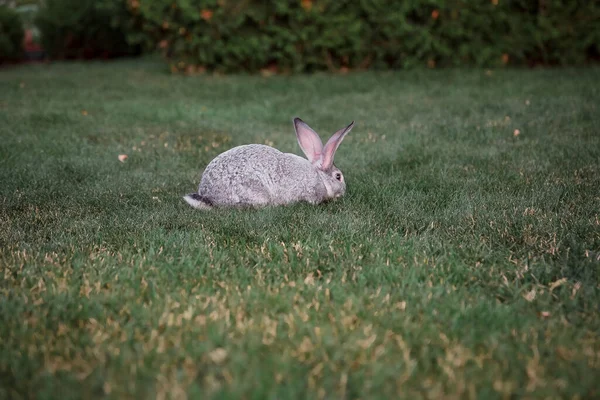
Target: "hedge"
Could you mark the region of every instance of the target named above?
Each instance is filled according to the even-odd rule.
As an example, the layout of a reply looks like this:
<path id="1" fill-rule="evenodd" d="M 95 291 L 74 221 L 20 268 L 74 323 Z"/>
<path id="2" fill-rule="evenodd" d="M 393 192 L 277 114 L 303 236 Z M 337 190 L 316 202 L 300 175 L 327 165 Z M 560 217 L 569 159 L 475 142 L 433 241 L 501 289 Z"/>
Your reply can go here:
<path id="1" fill-rule="evenodd" d="M 139 54 L 139 46 L 130 45 L 127 39 L 127 33 L 124 29 L 125 21 L 131 18 L 124 0 L 46 0 L 40 3 L 41 6 L 34 21 L 41 33 L 41 40 L 44 49 L 52 59 L 91 58 L 101 57 L 105 58 Z M 120 15 L 123 19 L 123 23 L 113 23 Z"/>
<path id="2" fill-rule="evenodd" d="M 463 66 L 490 67 L 508 65 L 580 65 L 600 60 L 600 2 L 578 0 L 235 0 L 44 0 L 35 22 L 41 31 L 44 48 L 52 58 L 99 57 L 138 54 L 141 48 L 149 51 L 160 50 L 168 60 L 173 71 L 194 72 L 208 70 L 230 72 L 263 70 L 301 72 L 370 68 L 374 69 Z"/>
<path id="3" fill-rule="evenodd" d="M 23 48 L 24 30 L 21 18 L 14 10 L 6 6 L 0 5 L 0 63 L 19 60 L 23 53 Z"/>
<path id="4" fill-rule="evenodd" d="M 170 62 L 173 71 L 195 72 L 199 70 L 236 71 L 256 71 L 262 69 L 299 72 L 361 68 L 387 69 L 419 66 L 442 67 L 463 65 L 485 67 L 508 65 L 578 65 L 599 60 L 600 51 L 600 3 L 588 1 L 548 0 L 490 0 L 486 1 L 454 0 L 236 0 L 126 0 L 131 19 L 126 22 L 129 42 L 142 45 L 148 49 L 159 48 Z"/>

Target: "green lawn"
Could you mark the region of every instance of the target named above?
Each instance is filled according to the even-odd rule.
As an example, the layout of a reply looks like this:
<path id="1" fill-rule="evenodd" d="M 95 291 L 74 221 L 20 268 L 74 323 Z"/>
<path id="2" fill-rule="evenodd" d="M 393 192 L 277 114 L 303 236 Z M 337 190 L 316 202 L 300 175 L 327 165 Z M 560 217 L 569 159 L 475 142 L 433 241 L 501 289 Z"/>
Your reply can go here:
<path id="1" fill-rule="evenodd" d="M 600 68 L 542 70 L 437 70 L 286 77 L 215 76 L 187 77 L 168 75 L 160 62 L 143 60 L 82 64 L 78 63 L 2 68 L 0 76 L 0 399 L 140 398 L 363 398 L 599 398 L 600 392 Z M 291 122 L 298 115 L 325 137 L 354 120 L 356 124 L 337 151 L 336 164 L 344 173 L 349 188 L 344 199 L 319 206 L 302 205 L 256 210 L 197 211 L 188 206 L 181 197 L 197 188 L 203 167 L 216 155 L 236 145 L 257 142 L 301 155 Z"/>

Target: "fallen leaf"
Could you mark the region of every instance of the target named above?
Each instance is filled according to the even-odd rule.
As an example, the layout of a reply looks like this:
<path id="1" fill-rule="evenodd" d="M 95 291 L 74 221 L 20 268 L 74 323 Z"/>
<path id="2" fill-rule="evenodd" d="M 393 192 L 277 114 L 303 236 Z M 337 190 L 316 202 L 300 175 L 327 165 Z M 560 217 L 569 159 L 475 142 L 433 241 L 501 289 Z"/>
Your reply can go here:
<path id="1" fill-rule="evenodd" d="M 372 334 L 370 337 L 360 340 L 357 341 L 356 344 L 363 349 L 368 349 L 375 341 L 377 337 L 377 335 L 376 334 Z"/>
<path id="2" fill-rule="evenodd" d="M 83 116 L 87 116 L 88 114 L 87 110 L 82 110 L 81 113 Z"/>
<path id="3" fill-rule="evenodd" d="M 580 282 L 576 282 L 574 286 L 573 285 L 572 293 L 570 298 L 573 299 L 582 286 Z"/>
<path id="4" fill-rule="evenodd" d="M 227 352 L 225 349 L 221 348 L 217 348 L 208 354 L 209 357 L 214 363 L 219 364 L 223 363 L 227 357 Z"/>
<path id="5" fill-rule="evenodd" d="M 300 353 L 306 353 L 311 352 L 314 348 L 314 346 L 311 341 L 307 336 L 305 336 L 302 341 L 298 349 Z"/>
<path id="6" fill-rule="evenodd" d="M 553 290 L 567 282 L 567 278 L 562 278 L 550 284 L 550 285 L 549 289 L 551 293 Z"/>
<path id="7" fill-rule="evenodd" d="M 532 290 L 524 295 L 523 296 L 526 300 L 530 302 L 534 300 L 536 296 L 536 291 L 537 290 L 533 289 Z"/>
<path id="8" fill-rule="evenodd" d="M 59 323 L 58 328 L 57 335 L 60 336 L 64 335 L 67 333 L 68 329 L 66 325 L 62 323 Z"/>
<path id="9" fill-rule="evenodd" d="M 260 70 L 261 75 L 264 77 L 270 77 L 276 74 L 276 71 L 271 68 L 264 68 Z"/>
<path id="10" fill-rule="evenodd" d="M 315 280 L 313 274 L 311 273 L 305 278 L 304 283 L 307 285 L 314 285 Z"/>
<path id="11" fill-rule="evenodd" d="M 128 155 L 124 154 L 120 154 L 118 157 L 119 161 L 121 162 L 125 162 L 125 161 L 128 157 Z"/>

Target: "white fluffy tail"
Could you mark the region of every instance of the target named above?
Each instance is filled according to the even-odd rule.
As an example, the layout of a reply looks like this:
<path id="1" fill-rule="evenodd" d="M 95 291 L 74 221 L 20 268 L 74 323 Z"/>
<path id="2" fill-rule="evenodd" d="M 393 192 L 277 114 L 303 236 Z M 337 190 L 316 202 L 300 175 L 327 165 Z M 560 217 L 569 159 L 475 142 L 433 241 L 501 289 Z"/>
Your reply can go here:
<path id="1" fill-rule="evenodd" d="M 199 209 L 205 210 L 209 210 L 213 208 L 212 206 L 212 202 L 197 193 L 192 193 L 184 196 L 183 197 L 184 200 L 194 208 Z"/>

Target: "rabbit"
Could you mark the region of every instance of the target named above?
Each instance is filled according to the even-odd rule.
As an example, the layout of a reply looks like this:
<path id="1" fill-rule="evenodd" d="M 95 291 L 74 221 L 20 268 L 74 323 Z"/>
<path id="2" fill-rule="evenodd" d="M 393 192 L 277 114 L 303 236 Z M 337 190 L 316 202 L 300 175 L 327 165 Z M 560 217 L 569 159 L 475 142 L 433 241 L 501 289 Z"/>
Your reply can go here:
<path id="1" fill-rule="evenodd" d="M 347 190 L 343 174 L 334 164 L 334 156 L 341 142 L 354 126 L 354 121 L 344 128 L 334 133 L 324 146 L 318 134 L 297 116 L 293 121 L 297 139 L 306 159 L 292 153 L 284 153 L 270 146 L 259 144 L 252 144 L 237 146 L 220 154 L 209 163 L 203 173 L 197 192 L 183 196 L 184 200 L 194 208 L 207 210 L 219 207 L 250 207 L 279 206 L 303 201 L 314 205 L 343 196 Z"/>

